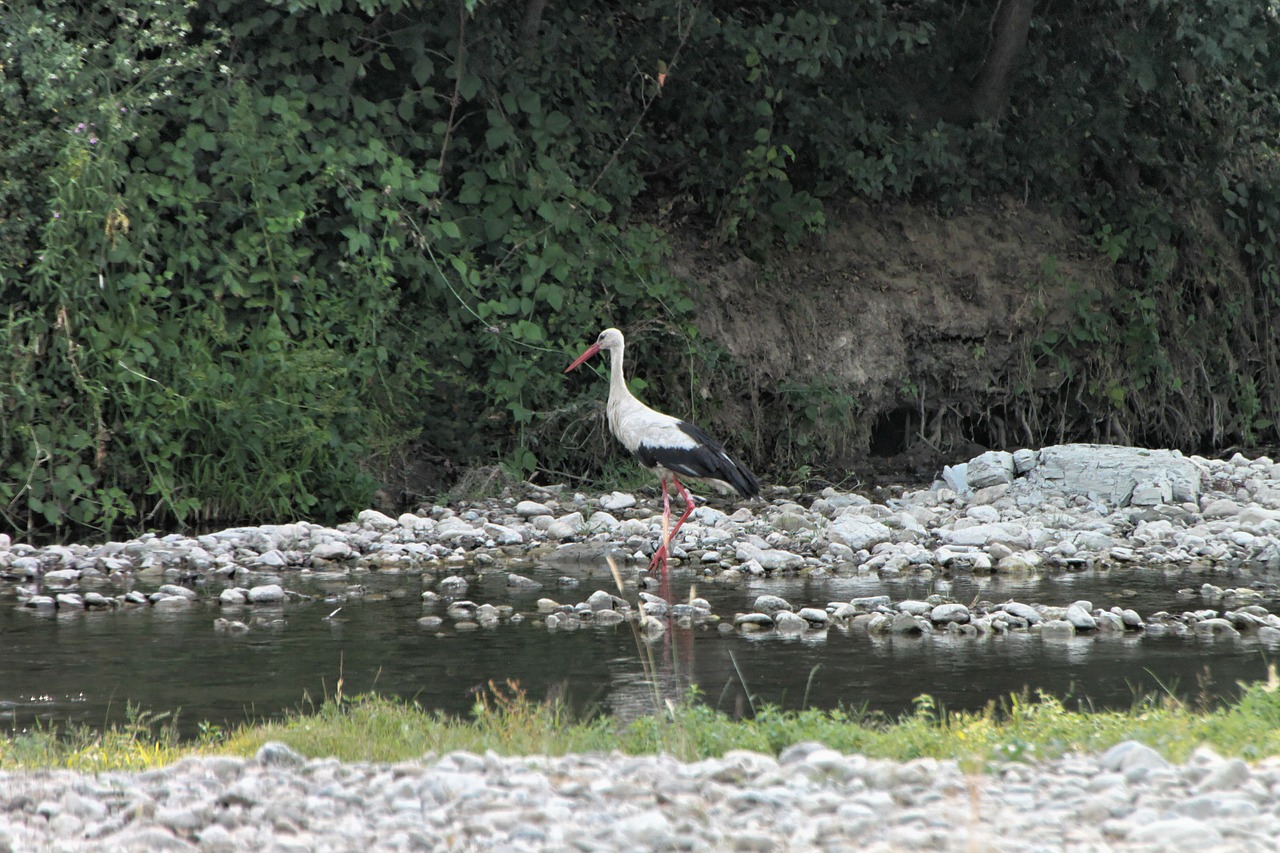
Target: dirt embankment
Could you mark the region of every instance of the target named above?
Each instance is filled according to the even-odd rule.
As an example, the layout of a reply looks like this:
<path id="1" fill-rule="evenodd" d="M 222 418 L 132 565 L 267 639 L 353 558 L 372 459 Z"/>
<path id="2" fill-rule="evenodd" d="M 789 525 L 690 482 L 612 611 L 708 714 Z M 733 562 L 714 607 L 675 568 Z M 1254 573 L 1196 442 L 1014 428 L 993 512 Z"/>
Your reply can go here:
<path id="1" fill-rule="evenodd" d="M 857 205 L 833 213 L 830 231 L 799 248 L 774 255 L 767 265 L 692 243 L 679 246 L 673 263 L 677 274 L 695 283 L 701 330 L 729 350 L 743 375 L 732 378 L 745 393 L 713 416 L 721 427 L 760 435 L 756 455 L 792 467 L 805 464 L 804 454 L 865 475 L 933 476 L 937 460 L 952 461 L 972 446 L 1036 445 L 1063 439 L 1059 405 L 1070 394 L 1056 361 L 1037 346 L 1048 330 L 1061 328 L 1085 292 L 1111 292 L 1111 267 L 1057 215 L 1019 202 L 983 206 L 945 219 L 905 205 L 877 207 Z M 817 437 L 806 443 L 793 440 L 806 429 Z"/>

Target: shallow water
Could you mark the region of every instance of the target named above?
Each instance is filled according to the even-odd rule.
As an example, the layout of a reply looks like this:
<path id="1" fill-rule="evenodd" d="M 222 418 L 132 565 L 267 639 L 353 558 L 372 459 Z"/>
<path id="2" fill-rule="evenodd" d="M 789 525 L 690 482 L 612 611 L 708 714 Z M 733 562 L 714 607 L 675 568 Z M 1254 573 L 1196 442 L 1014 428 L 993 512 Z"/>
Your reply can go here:
<path id="1" fill-rule="evenodd" d="M 573 604 L 597 589 L 614 589 L 609 571 L 587 567 L 539 565 L 517 570 L 544 583 L 540 592 L 513 594 L 506 586 L 507 568 L 487 570 L 464 597 L 478 603 L 513 604 L 526 620 L 464 633 L 420 629 L 422 581 L 416 576 L 365 575 L 366 598 L 347 601 L 335 615 L 324 586 L 286 574 L 285 586 L 315 595 L 311 601 L 223 614 L 214 603 L 174 612 L 143 609 L 41 615 L 9 605 L 0 606 L 0 719 L 19 729 L 41 720 L 95 725 L 124 720 L 127 704 L 154 712 L 180 710 L 180 730 L 192 735 L 202 719 L 222 726 L 277 715 L 335 693 L 340 678 L 346 696 L 370 690 L 412 698 L 428 708 L 465 714 L 490 683 L 518 682 L 534 699 L 557 695 L 579 710 L 596 709 L 627 716 L 651 712 L 664 697 L 678 698 L 695 684 L 707 703 L 736 714 L 764 701 L 784 707 L 864 708 L 898 714 L 927 692 L 948 709 L 975 709 L 1028 688 L 1097 707 L 1128 707 L 1139 695 L 1167 690 L 1191 701 L 1238 696 L 1237 682 L 1264 678 L 1271 651 L 1252 638 L 1207 641 L 1195 638 L 1085 637 L 1053 642 L 1025 634 L 969 639 L 946 637 L 868 637 L 833 629 L 796 638 L 719 633 L 714 627 L 672 631 L 652 644 L 639 641 L 631 624 L 550 632 L 536 619 L 535 601 L 542 596 Z M 895 601 L 938 593 L 966 604 L 979 599 L 1062 605 L 1086 598 L 1096 606 L 1130 606 L 1144 616 L 1213 606 L 1176 595 L 1180 587 L 1267 585 L 1266 579 L 1132 569 L 1013 578 L 1000 576 L 946 580 L 854 578 L 760 580 L 734 589 L 699 583 L 697 591 L 726 622 L 764 593 L 780 595 L 799 607 L 886 593 Z M 262 622 L 246 635 L 217 634 L 212 625 L 218 615 Z M 677 599 L 687 598 L 693 573 L 675 572 L 672 591 Z M 567 575 L 579 581 L 577 587 L 556 586 Z M 1274 597 L 1263 603 L 1274 613 L 1280 606 Z"/>

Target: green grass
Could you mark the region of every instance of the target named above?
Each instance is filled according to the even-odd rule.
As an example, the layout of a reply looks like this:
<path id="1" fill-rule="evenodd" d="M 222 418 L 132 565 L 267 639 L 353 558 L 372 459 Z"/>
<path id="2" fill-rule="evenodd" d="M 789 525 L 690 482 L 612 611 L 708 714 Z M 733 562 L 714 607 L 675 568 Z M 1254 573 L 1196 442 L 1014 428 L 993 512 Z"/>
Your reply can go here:
<path id="1" fill-rule="evenodd" d="M 192 754 L 252 755 L 267 741 L 281 741 L 308 757 L 333 756 L 343 760 L 392 762 L 458 750 L 516 755 L 619 750 L 629 754 L 668 753 L 687 760 L 718 756 L 736 748 L 774 754 L 799 741 L 819 741 L 839 751 L 900 760 L 922 757 L 954 758 L 977 770 L 993 761 L 1047 759 L 1070 752 L 1096 752 L 1128 739 L 1143 741 L 1174 761 L 1184 760 L 1198 745 L 1207 744 L 1222 754 L 1253 760 L 1280 753 L 1280 681 L 1273 666 L 1268 681 L 1244 686 L 1239 702 L 1215 709 L 1195 709 L 1170 697 L 1145 698 L 1124 711 L 1071 711 L 1050 696 L 1013 696 L 980 712 L 951 713 L 939 711 L 929 697 L 920 697 L 913 712 L 896 720 L 845 711 L 783 711 L 763 705 L 751 719 L 736 720 L 694 701 L 626 724 L 602 715 L 574 720 L 562 705 L 531 702 L 516 686 L 492 687 L 467 720 L 426 711 L 411 702 L 374 695 L 344 697 L 341 692 L 315 709 L 296 712 L 279 721 L 247 723 L 229 731 L 206 726 L 196 741 L 179 741 L 172 719 L 131 712 L 129 722 L 103 731 L 72 727 L 63 732 L 53 727 L 0 739 L 0 769 L 67 768 L 85 771 L 153 768 Z"/>
<path id="2" fill-rule="evenodd" d="M 95 730 L 85 726 L 72 726 L 62 729 L 52 725 L 39 725 L 33 730 L 0 738 L 0 770 L 59 768 L 88 772 L 123 769 L 143 769 L 165 765 L 194 752 L 204 751 L 216 738 L 210 737 L 194 743 L 183 743 L 178 736 L 175 719 L 170 714 L 151 714 L 130 706 L 126 713 L 126 722 L 103 730 Z"/>

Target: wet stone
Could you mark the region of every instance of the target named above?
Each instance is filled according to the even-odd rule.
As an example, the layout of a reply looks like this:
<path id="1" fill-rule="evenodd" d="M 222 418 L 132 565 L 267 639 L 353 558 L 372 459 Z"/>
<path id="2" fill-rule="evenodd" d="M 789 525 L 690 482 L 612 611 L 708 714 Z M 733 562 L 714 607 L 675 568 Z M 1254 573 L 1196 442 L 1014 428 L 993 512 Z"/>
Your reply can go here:
<path id="1" fill-rule="evenodd" d="M 794 609 L 791 603 L 776 595 L 767 594 L 758 596 L 753 605 L 754 610 L 762 613 L 771 615 L 780 611 L 791 611 Z"/>
<path id="2" fill-rule="evenodd" d="M 907 612 L 900 612 L 893 617 L 889 627 L 890 633 L 904 635 L 922 634 L 926 629 L 926 624 L 920 619 Z"/>
<path id="3" fill-rule="evenodd" d="M 773 616 L 775 629 L 780 633 L 786 634 L 803 632 L 809 628 L 809 622 L 797 614 L 784 610 L 776 612 Z"/>
<path id="4" fill-rule="evenodd" d="M 1076 628 L 1071 622 L 1063 619 L 1055 619 L 1043 622 L 1040 626 L 1040 635 L 1042 639 L 1049 640 L 1055 640 L 1070 639 L 1076 635 Z"/>
<path id="5" fill-rule="evenodd" d="M 820 626 L 825 625 L 829 622 L 831 617 L 826 610 L 812 607 L 806 607 L 799 610 L 796 615 L 800 618 L 813 625 Z"/>
<path id="6" fill-rule="evenodd" d="M 443 578 L 436 586 L 436 591 L 440 594 L 446 596 L 455 597 L 463 595 L 467 592 L 469 585 L 466 579 L 459 576 L 453 575 Z"/>
<path id="7" fill-rule="evenodd" d="M 247 599 L 250 604 L 274 604 L 283 602 L 286 597 L 284 589 L 278 584 L 268 584 L 248 589 Z"/>
<path id="8" fill-rule="evenodd" d="M 1098 626 L 1096 620 L 1088 611 L 1085 607 L 1078 603 L 1074 603 L 1067 608 L 1065 618 L 1077 631 L 1082 631 L 1095 630 Z"/>
<path id="9" fill-rule="evenodd" d="M 542 584 L 525 576 L 513 573 L 507 575 L 507 584 L 508 588 L 520 591 L 535 591 L 542 588 Z"/>
<path id="10" fill-rule="evenodd" d="M 968 623 L 971 618 L 970 610 L 965 605 L 957 603 L 939 604 L 932 608 L 929 614 L 930 620 L 935 623 Z"/>

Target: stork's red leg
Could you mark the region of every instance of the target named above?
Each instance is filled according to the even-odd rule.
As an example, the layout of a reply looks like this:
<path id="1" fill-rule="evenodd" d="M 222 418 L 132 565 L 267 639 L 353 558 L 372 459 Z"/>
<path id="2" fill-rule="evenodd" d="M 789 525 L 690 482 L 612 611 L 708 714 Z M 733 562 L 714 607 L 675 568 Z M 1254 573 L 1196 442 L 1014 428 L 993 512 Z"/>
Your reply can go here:
<path id="1" fill-rule="evenodd" d="M 679 490 L 681 497 L 685 504 L 685 509 L 670 534 L 670 539 L 673 540 L 683 524 L 691 514 L 695 506 L 694 502 L 692 497 L 684 485 L 673 474 L 672 479 Z"/>
<path id="2" fill-rule="evenodd" d="M 665 477 L 662 481 L 662 485 L 664 501 L 664 519 L 663 528 L 666 533 L 666 539 L 661 543 L 650 564 L 651 571 L 660 564 L 665 576 L 670 546 L 683 524 L 691 514 L 695 506 L 694 500 L 686 488 L 673 473 L 671 479 L 678 489 L 685 506 L 683 513 L 678 519 L 674 527 L 670 527 L 670 500 Z"/>
<path id="3" fill-rule="evenodd" d="M 662 574 L 665 578 L 667 568 L 668 544 L 674 533 L 670 528 L 670 497 L 667 487 L 667 477 L 663 474 L 660 480 L 664 506 L 662 530 L 665 538 L 660 543 L 651 560 L 648 570 L 652 571 L 660 567 Z"/>

